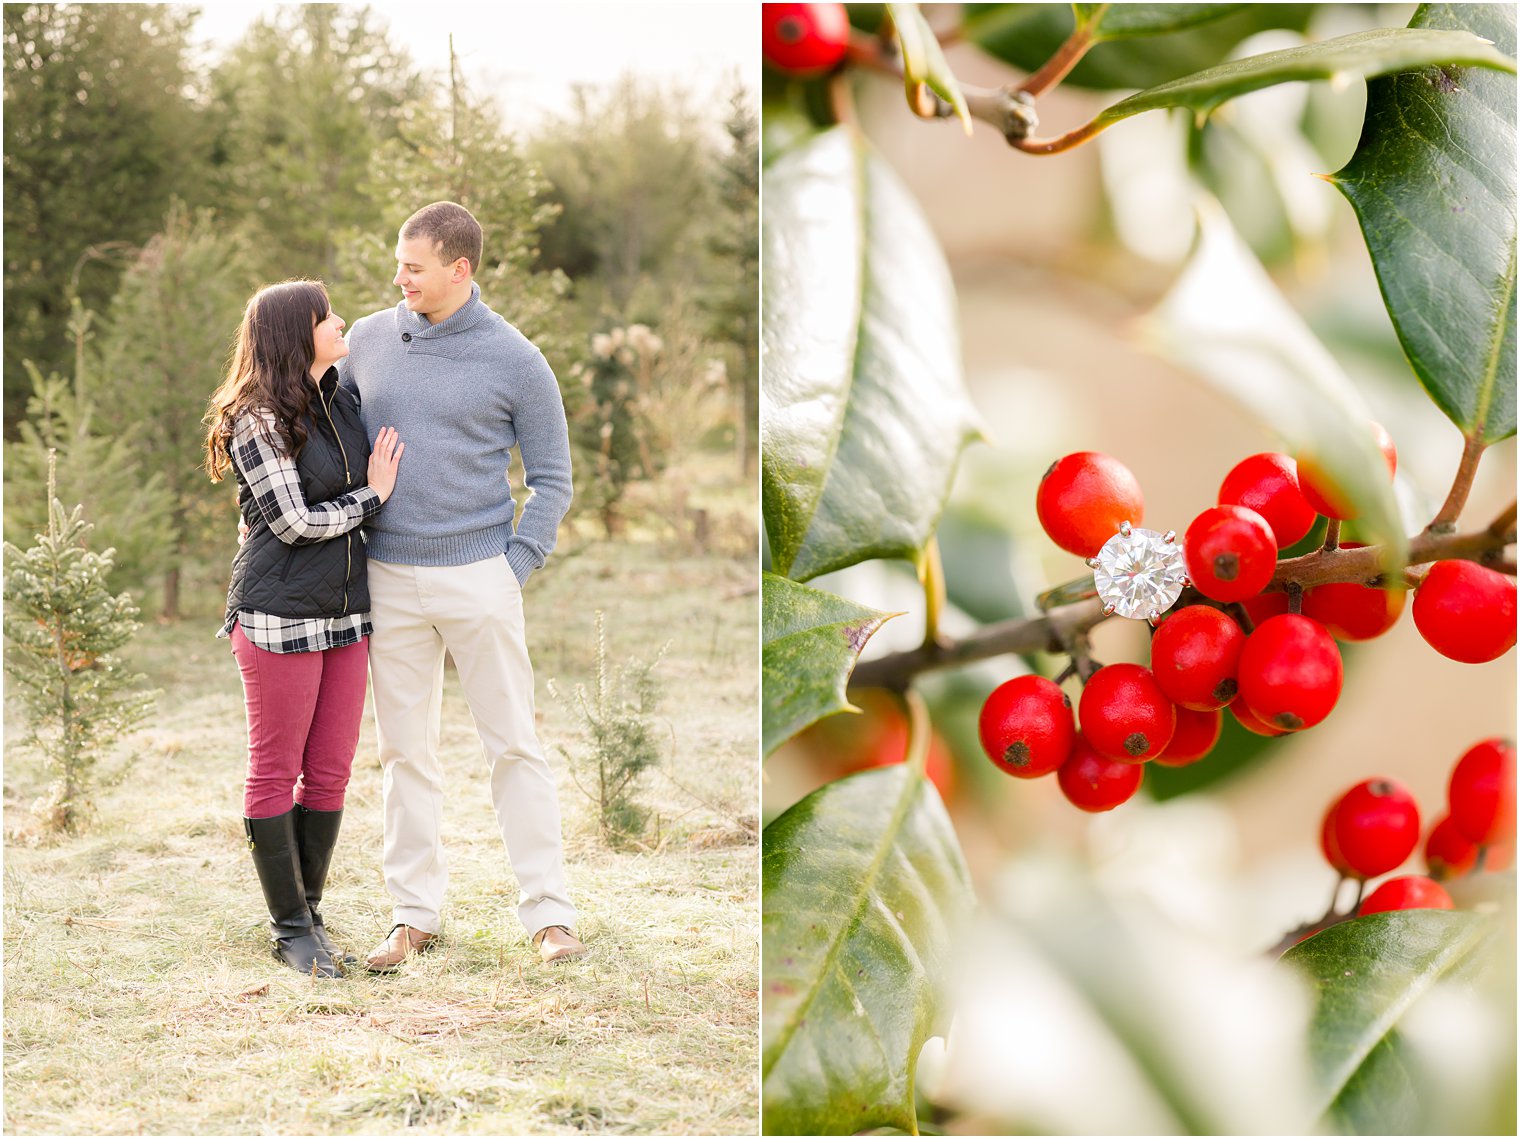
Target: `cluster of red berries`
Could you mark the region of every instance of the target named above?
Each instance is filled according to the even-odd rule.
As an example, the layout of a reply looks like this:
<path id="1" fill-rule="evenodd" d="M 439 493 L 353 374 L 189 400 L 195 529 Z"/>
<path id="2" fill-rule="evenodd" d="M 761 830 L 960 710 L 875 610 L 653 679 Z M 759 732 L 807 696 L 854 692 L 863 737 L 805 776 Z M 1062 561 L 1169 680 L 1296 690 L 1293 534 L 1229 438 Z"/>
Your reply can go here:
<path id="1" fill-rule="evenodd" d="M 818 75 L 831 70 L 842 62 L 847 52 L 849 33 L 849 20 L 845 6 L 840 3 L 768 3 L 762 5 L 762 55 L 769 64 L 790 74 L 802 76 Z"/>
<path id="2" fill-rule="evenodd" d="M 1409 875 L 1387 879 L 1359 903 L 1358 914 L 1417 908 L 1453 909 L 1453 901 L 1440 882 L 1473 872 L 1481 857 L 1483 870 L 1503 870 L 1513 862 L 1516 792 L 1516 752 L 1511 741 L 1495 738 L 1475 744 L 1455 763 L 1448 786 L 1448 813 L 1429 830 L 1424 852 L 1429 876 Z M 1328 863 L 1343 877 L 1364 881 L 1388 873 L 1403 864 L 1419 843 L 1421 828 L 1419 808 L 1409 791 L 1395 780 L 1381 777 L 1360 782 L 1337 799 L 1326 813 L 1321 830 L 1321 849 Z"/>
<path id="3" fill-rule="evenodd" d="M 1302 591 L 1300 612 L 1292 612 L 1288 593 L 1268 590 L 1277 567 L 1279 551 L 1305 538 L 1320 515 L 1343 520 L 1355 517 L 1344 496 L 1310 458 L 1268 453 L 1246 457 L 1225 476 L 1216 505 L 1202 512 L 1186 530 L 1183 551 L 1189 582 L 1203 600 L 1160 617 L 1151 645 L 1150 668 L 1128 663 L 1103 666 L 1086 679 L 1077 710 L 1055 682 L 1036 676 L 1015 677 L 992 692 L 980 712 L 980 741 L 994 764 L 1011 775 L 1027 779 L 1056 771 L 1066 797 L 1085 811 L 1108 811 L 1133 796 L 1141 783 L 1145 761 L 1180 767 L 1203 758 L 1219 739 L 1225 707 L 1247 731 L 1270 737 L 1314 727 L 1330 714 L 1341 693 L 1343 674 L 1338 641 L 1360 641 L 1379 636 L 1395 624 L 1405 605 L 1402 591 L 1354 583 L 1321 585 Z M 1515 644 L 1515 582 L 1468 560 L 1434 563 L 1415 592 L 1415 622 L 1427 641 L 1449 658 L 1470 662 L 1493 660 Z M 1060 458 L 1043 475 L 1036 498 L 1037 516 L 1050 539 L 1066 551 L 1091 559 L 1126 523 L 1141 524 L 1144 498 L 1133 474 L 1114 458 L 1093 451 Z M 1370 425 L 1392 477 L 1397 455 L 1384 429 Z M 1228 609 L 1237 603 L 1248 619 L 1243 626 Z"/>

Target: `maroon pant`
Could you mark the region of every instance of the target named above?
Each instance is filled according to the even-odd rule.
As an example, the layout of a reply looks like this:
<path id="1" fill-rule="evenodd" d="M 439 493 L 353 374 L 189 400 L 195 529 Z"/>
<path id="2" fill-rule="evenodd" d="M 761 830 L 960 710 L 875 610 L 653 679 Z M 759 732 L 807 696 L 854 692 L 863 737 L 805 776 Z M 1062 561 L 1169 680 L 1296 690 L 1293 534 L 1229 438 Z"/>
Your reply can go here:
<path id="1" fill-rule="evenodd" d="M 254 646 L 236 623 L 231 630 L 232 649 L 241 670 L 245 693 L 249 746 L 244 806 L 245 817 L 264 818 L 285 814 L 297 802 L 313 810 L 334 811 L 342 808 L 362 722 L 368 652 L 368 637 L 346 647 L 317 652 L 275 653 Z"/>

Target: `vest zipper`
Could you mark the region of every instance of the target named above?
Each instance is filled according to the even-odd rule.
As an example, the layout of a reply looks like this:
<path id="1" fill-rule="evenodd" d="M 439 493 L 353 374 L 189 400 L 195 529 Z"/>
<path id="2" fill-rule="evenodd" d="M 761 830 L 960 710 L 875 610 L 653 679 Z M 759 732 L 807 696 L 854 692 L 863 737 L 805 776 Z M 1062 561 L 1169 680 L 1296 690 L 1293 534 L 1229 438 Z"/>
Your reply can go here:
<path id="1" fill-rule="evenodd" d="M 319 399 L 339 447 L 345 471 L 345 488 L 353 482 L 345 449 L 341 440 L 341 436 L 331 415 L 330 408 L 326 398 L 319 389 Z M 345 533 L 345 549 L 346 567 L 343 594 L 343 611 L 348 613 L 348 584 L 351 578 L 352 562 L 351 533 Z"/>

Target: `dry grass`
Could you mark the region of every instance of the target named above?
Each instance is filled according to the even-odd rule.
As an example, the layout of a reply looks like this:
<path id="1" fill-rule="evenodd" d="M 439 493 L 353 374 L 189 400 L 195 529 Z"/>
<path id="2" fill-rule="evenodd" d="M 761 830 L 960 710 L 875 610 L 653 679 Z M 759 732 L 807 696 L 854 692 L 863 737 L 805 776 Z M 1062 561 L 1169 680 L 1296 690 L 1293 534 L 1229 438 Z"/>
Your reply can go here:
<path id="1" fill-rule="evenodd" d="M 530 583 L 528 609 L 544 743 L 574 742 L 574 710 L 544 693 L 550 677 L 567 689 L 590 678 L 594 609 L 605 610 L 610 651 L 647 659 L 666 638 L 674 641 L 661 667 L 671 742 L 665 766 L 647 776 L 643 797 L 659 814 L 644 851 L 613 853 L 599 844 L 589 802 L 561 775 L 569 869 L 590 956 L 554 970 L 541 966 L 514 917 L 516 889 L 489 811 L 478 739 L 451 675 L 445 705 L 446 839 L 452 873 L 443 944 L 394 976 L 311 982 L 270 959 L 261 903 L 239 823 L 244 746 L 240 688 L 230 655 L 206 618 L 142 632 L 133 655 L 164 693 L 152 726 L 133 738 L 98 797 L 99 817 L 87 835 L 55 846 L 25 842 L 26 806 L 45 782 L 32 760 L 16 756 L 5 767 L 5 1131 L 20 1134 L 193 1133 L 754 1134 L 757 1126 L 758 847 L 756 841 L 758 654 L 754 559 L 666 558 L 654 545 L 584 545 Z M 388 930 L 389 906 L 380 873 L 380 775 L 367 719 L 324 913 L 336 939 L 362 955 Z"/>

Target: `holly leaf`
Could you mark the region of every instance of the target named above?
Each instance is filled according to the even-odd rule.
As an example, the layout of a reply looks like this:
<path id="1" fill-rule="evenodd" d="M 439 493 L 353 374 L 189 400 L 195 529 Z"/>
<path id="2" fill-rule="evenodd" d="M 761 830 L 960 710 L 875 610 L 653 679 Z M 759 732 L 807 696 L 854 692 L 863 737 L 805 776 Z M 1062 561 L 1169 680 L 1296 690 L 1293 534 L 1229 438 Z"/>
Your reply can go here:
<path id="1" fill-rule="evenodd" d="M 1514 73 L 1515 61 L 1491 44 L 1465 31 L 1383 28 L 1251 56 L 1216 66 L 1186 77 L 1141 91 L 1104 109 L 1091 123 L 1092 134 L 1124 119 L 1146 111 L 1165 108 L 1185 108 L 1202 119 L 1225 102 L 1250 92 L 1287 82 L 1314 80 L 1348 81 L 1443 64 L 1464 64 Z"/>
<path id="2" fill-rule="evenodd" d="M 1218 204 L 1206 199 L 1200 206 L 1199 240 L 1180 278 L 1140 327 L 1141 340 L 1182 368 L 1210 382 L 1283 436 L 1292 451 L 1309 454 L 1354 506 L 1366 542 L 1387 547 L 1389 568 L 1402 566 L 1407 545 L 1387 467 L 1367 427 L 1371 417 L 1367 407 L 1334 358 L 1285 299 L 1254 255 L 1239 237 Z"/>
<path id="3" fill-rule="evenodd" d="M 949 1010 L 937 985 L 945 973 L 952 944 L 973 901 L 968 872 L 947 815 L 932 784 L 908 764 L 862 772 L 823 787 L 793 806 L 765 829 L 763 840 L 763 959 L 762 1064 L 764 1129 L 768 1134 L 848 1134 L 882 1126 L 917 1133 L 914 1088 L 916 1061 L 925 1041 L 939 1029 Z"/>
<path id="4" fill-rule="evenodd" d="M 1213 21 L 1245 9 L 1247 4 L 1151 4 L 1107 3 L 1103 4 L 1072 4 L 1077 28 L 1085 29 L 1094 43 L 1120 39 L 1166 34 Z"/>
<path id="5" fill-rule="evenodd" d="M 1281 960 L 1297 968 L 1315 986 L 1316 1006 L 1311 1027 L 1310 1054 L 1325 1111 L 1340 1130 L 1359 1134 L 1382 1134 L 1406 1131 L 1417 1092 L 1403 1058 L 1398 1026 L 1411 1007 L 1441 982 L 1475 964 L 1487 943 L 1494 924 L 1484 915 L 1458 911 L 1412 910 L 1374 914 L 1330 927 L 1287 951 Z"/>
<path id="6" fill-rule="evenodd" d="M 945 58 L 938 39 L 925 20 L 917 4 L 890 3 L 886 5 L 896 27 L 903 60 L 905 88 L 910 109 L 916 114 L 926 117 L 919 101 L 919 91 L 926 86 L 952 107 L 967 134 L 972 132 L 970 113 L 961 90 Z"/>
<path id="7" fill-rule="evenodd" d="M 1346 166 L 1328 179 L 1350 200 L 1360 222 L 1389 314 L 1410 366 L 1437 406 L 1468 436 L 1490 443 L 1516 433 L 1516 84 L 1513 76 L 1477 68 L 1448 66 L 1390 76 L 1369 84 L 1367 109 L 1358 149 Z M 1513 55 L 1517 39 L 1513 5 L 1422 5 L 1411 23 L 1411 28 L 1462 29 L 1492 40 L 1497 51 Z"/>
<path id="8" fill-rule="evenodd" d="M 887 619 L 898 614 L 879 611 L 768 573 L 762 579 L 763 752 L 767 755 L 793 734 L 826 715 L 853 709 L 846 696 L 847 681 L 867 640 Z"/>
<path id="9" fill-rule="evenodd" d="M 765 171 L 763 188 L 762 473 L 764 517 L 774 570 L 798 581 L 874 558 L 921 559 L 947 497 L 961 450 L 978 433 L 961 372 L 953 286 L 944 257 L 921 212 L 897 177 L 854 128 L 838 126 L 779 153 Z"/>
<path id="10" fill-rule="evenodd" d="M 1056 52 L 1074 31 L 1073 9 L 1098 26 L 1101 40 L 1062 82 L 1067 86 L 1104 89 L 1149 87 L 1185 76 L 1217 63 L 1241 41 L 1257 32 L 1277 28 L 1304 29 L 1317 6 L 1306 4 L 1186 5 L 1150 4 L 1069 5 L 1047 4 L 966 4 L 963 33 L 985 51 L 1023 71 L 1034 72 Z"/>

